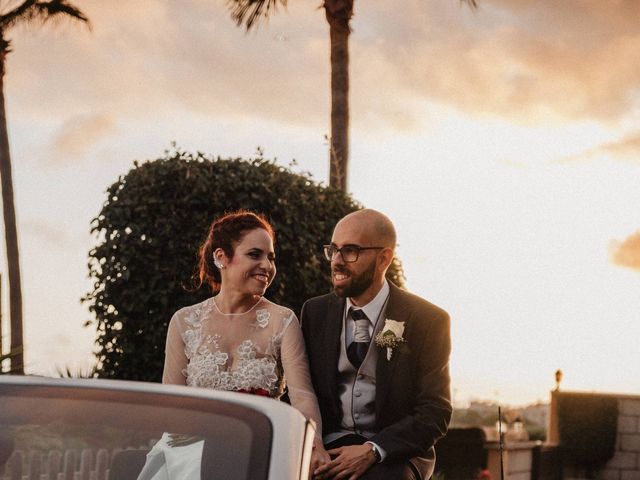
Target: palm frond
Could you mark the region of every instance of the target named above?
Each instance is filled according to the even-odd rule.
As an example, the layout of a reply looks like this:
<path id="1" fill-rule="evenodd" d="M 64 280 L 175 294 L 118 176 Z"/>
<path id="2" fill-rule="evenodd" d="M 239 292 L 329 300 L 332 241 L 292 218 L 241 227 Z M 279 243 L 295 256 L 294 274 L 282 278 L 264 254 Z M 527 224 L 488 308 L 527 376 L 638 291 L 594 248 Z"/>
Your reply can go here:
<path id="1" fill-rule="evenodd" d="M 39 21 L 44 23 L 53 19 L 64 17 L 80 21 L 86 24 L 91 28 L 90 22 L 87 16 L 78 8 L 71 4 L 66 0 L 51 0 L 47 1 L 37 0 L 25 0 L 24 2 L 7 13 L 0 15 L 0 29 L 6 30 L 20 23 L 28 23 L 32 21 Z"/>
<path id="2" fill-rule="evenodd" d="M 5 370 L 2 365 L 5 361 L 12 358 L 22 352 L 22 348 L 14 349 L 14 350 L 4 354 L 0 354 L 0 375 L 5 374 L 10 374 L 18 372 L 18 365 L 14 365 L 12 364 L 10 369 Z"/>
<path id="3" fill-rule="evenodd" d="M 79 379 L 95 378 L 96 376 L 97 367 L 95 365 L 90 367 L 82 367 L 71 369 L 67 364 L 63 367 L 57 366 L 56 369 L 58 377 L 63 378 L 81 378 Z"/>
<path id="4" fill-rule="evenodd" d="M 15 7 L 7 12 L 0 15 L 0 28 L 4 30 L 14 25 L 18 21 L 25 16 L 28 16 L 29 11 L 38 0 L 26 0 L 16 7 Z"/>
<path id="5" fill-rule="evenodd" d="M 262 18 L 268 18 L 272 10 L 276 10 L 278 2 L 286 8 L 287 0 L 227 0 L 227 4 L 231 11 L 231 16 L 238 26 L 245 24 L 247 31 L 258 21 Z"/>

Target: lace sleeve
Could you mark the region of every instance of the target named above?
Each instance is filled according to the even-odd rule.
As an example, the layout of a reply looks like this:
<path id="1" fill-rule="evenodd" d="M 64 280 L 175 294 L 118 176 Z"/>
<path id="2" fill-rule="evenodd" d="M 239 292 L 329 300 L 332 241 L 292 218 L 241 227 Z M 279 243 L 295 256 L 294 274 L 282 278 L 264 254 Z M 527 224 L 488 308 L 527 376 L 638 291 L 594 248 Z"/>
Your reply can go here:
<path id="1" fill-rule="evenodd" d="M 312 386 L 304 342 L 299 323 L 293 311 L 288 319 L 282 341 L 281 352 L 282 364 L 292 406 L 299 410 L 306 417 L 313 420 L 316 424 L 316 437 L 321 438 L 322 428 L 321 418 L 316 396 Z"/>
<path id="2" fill-rule="evenodd" d="M 162 383 L 184 385 L 186 384 L 186 379 L 183 371 L 186 371 L 188 361 L 185 352 L 185 346 L 180 333 L 178 312 L 176 312 L 170 321 L 167 334 L 165 352 L 165 360 L 162 381 Z"/>

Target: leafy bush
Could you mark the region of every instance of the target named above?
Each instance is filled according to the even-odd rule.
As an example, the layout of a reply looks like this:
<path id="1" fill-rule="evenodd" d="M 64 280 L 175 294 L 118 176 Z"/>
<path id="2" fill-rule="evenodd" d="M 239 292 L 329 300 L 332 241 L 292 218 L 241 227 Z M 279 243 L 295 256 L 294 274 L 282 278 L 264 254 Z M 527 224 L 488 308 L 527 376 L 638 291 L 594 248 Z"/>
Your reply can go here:
<path id="1" fill-rule="evenodd" d="M 242 208 L 264 213 L 276 230 L 277 277 L 265 295 L 273 301 L 288 306 L 298 313 L 305 299 L 330 291 L 329 265 L 322 257 L 321 245 L 330 240 L 335 223 L 344 215 L 359 208 L 359 204 L 338 190 L 315 183 L 308 174 L 297 174 L 262 157 L 260 151 L 255 159 L 212 159 L 202 154 L 173 151 L 159 159 L 138 164 L 108 188 L 106 201 L 99 215 L 92 221 L 92 231 L 97 237 L 97 245 L 89 254 L 89 274 L 94 281 L 93 290 L 83 298 L 96 318 L 86 323 L 97 327 L 97 372 L 100 377 L 152 381 L 159 381 L 162 373 L 166 332 L 171 315 L 181 307 L 199 302 L 211 295 L 207 288 L 193 291 L 191 279 L 197 263 L 197 252 L 213 219 L 227 212 Z M 402 286 L 404 278 L 400 262 L 396 260 L 389 271 L 388 279 Z"/>

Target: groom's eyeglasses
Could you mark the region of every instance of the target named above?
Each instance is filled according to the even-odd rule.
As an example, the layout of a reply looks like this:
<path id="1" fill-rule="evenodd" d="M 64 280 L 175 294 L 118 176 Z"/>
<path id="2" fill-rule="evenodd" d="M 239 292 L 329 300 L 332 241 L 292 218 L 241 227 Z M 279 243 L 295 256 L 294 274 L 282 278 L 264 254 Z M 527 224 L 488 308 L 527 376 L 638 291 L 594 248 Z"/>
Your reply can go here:
<path id="1" fill-rule="evenodd" d="M 325 257 L 328 261 L 332 261 L 335 254 L 339 253 L 341 256 L 344 263 L 352 263 L 357 261 L 362 250 L 377 250 L 386 248 L 384 247 L 363 247 L 356 245 L 344 245 L 343 247 L 339 248 L 332 244 L 330 245 L 324 245 L 323 248 Z"/>

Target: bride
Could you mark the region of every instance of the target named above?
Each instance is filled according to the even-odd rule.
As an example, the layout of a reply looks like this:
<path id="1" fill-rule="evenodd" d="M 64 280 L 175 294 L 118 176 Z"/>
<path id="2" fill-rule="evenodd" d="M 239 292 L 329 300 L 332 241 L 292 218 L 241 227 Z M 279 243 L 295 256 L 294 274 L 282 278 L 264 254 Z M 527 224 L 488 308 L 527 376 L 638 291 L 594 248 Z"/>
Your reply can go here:
<path id="1" fill-rule="evenodd" d="M 248 211 L 238 211 L 215 220 L 210 227 L 207 237 L 199 252 L 199 271 L 197 277 L 197 286 L 208 285 L 215 295 L 200 303 L 178 310 L 171 319 L 167 336 L 163 383 L 186 385 L 255 394 L 278 398 L 283 394 L 285 379 L 292 405 L 317 424 L 310 471 L 330 460 L 323 446 L 320 434 L 322 430 L 320 412 L 310 379 L 303 338 L 297 318 L 291 310 L 267 300 L 263 295 L 275 276 L 274 231 L 265 218 Z M 147 463 L 139 478 L 172 478 L 171 466 L 161 451 L 176 443 L 166 433 L 148 455 Z M 158 465 L 158 456 L 164 456 L 162 471 L 148 472 L 152 464 Z M 199 461 L 190 466 L 195 477 L 199 479 Z M 192 478 L 184 474 L 184 462 L 180 462 L 179 478 Z M 200 441 L 198 457 L 203 447 Z"/>

